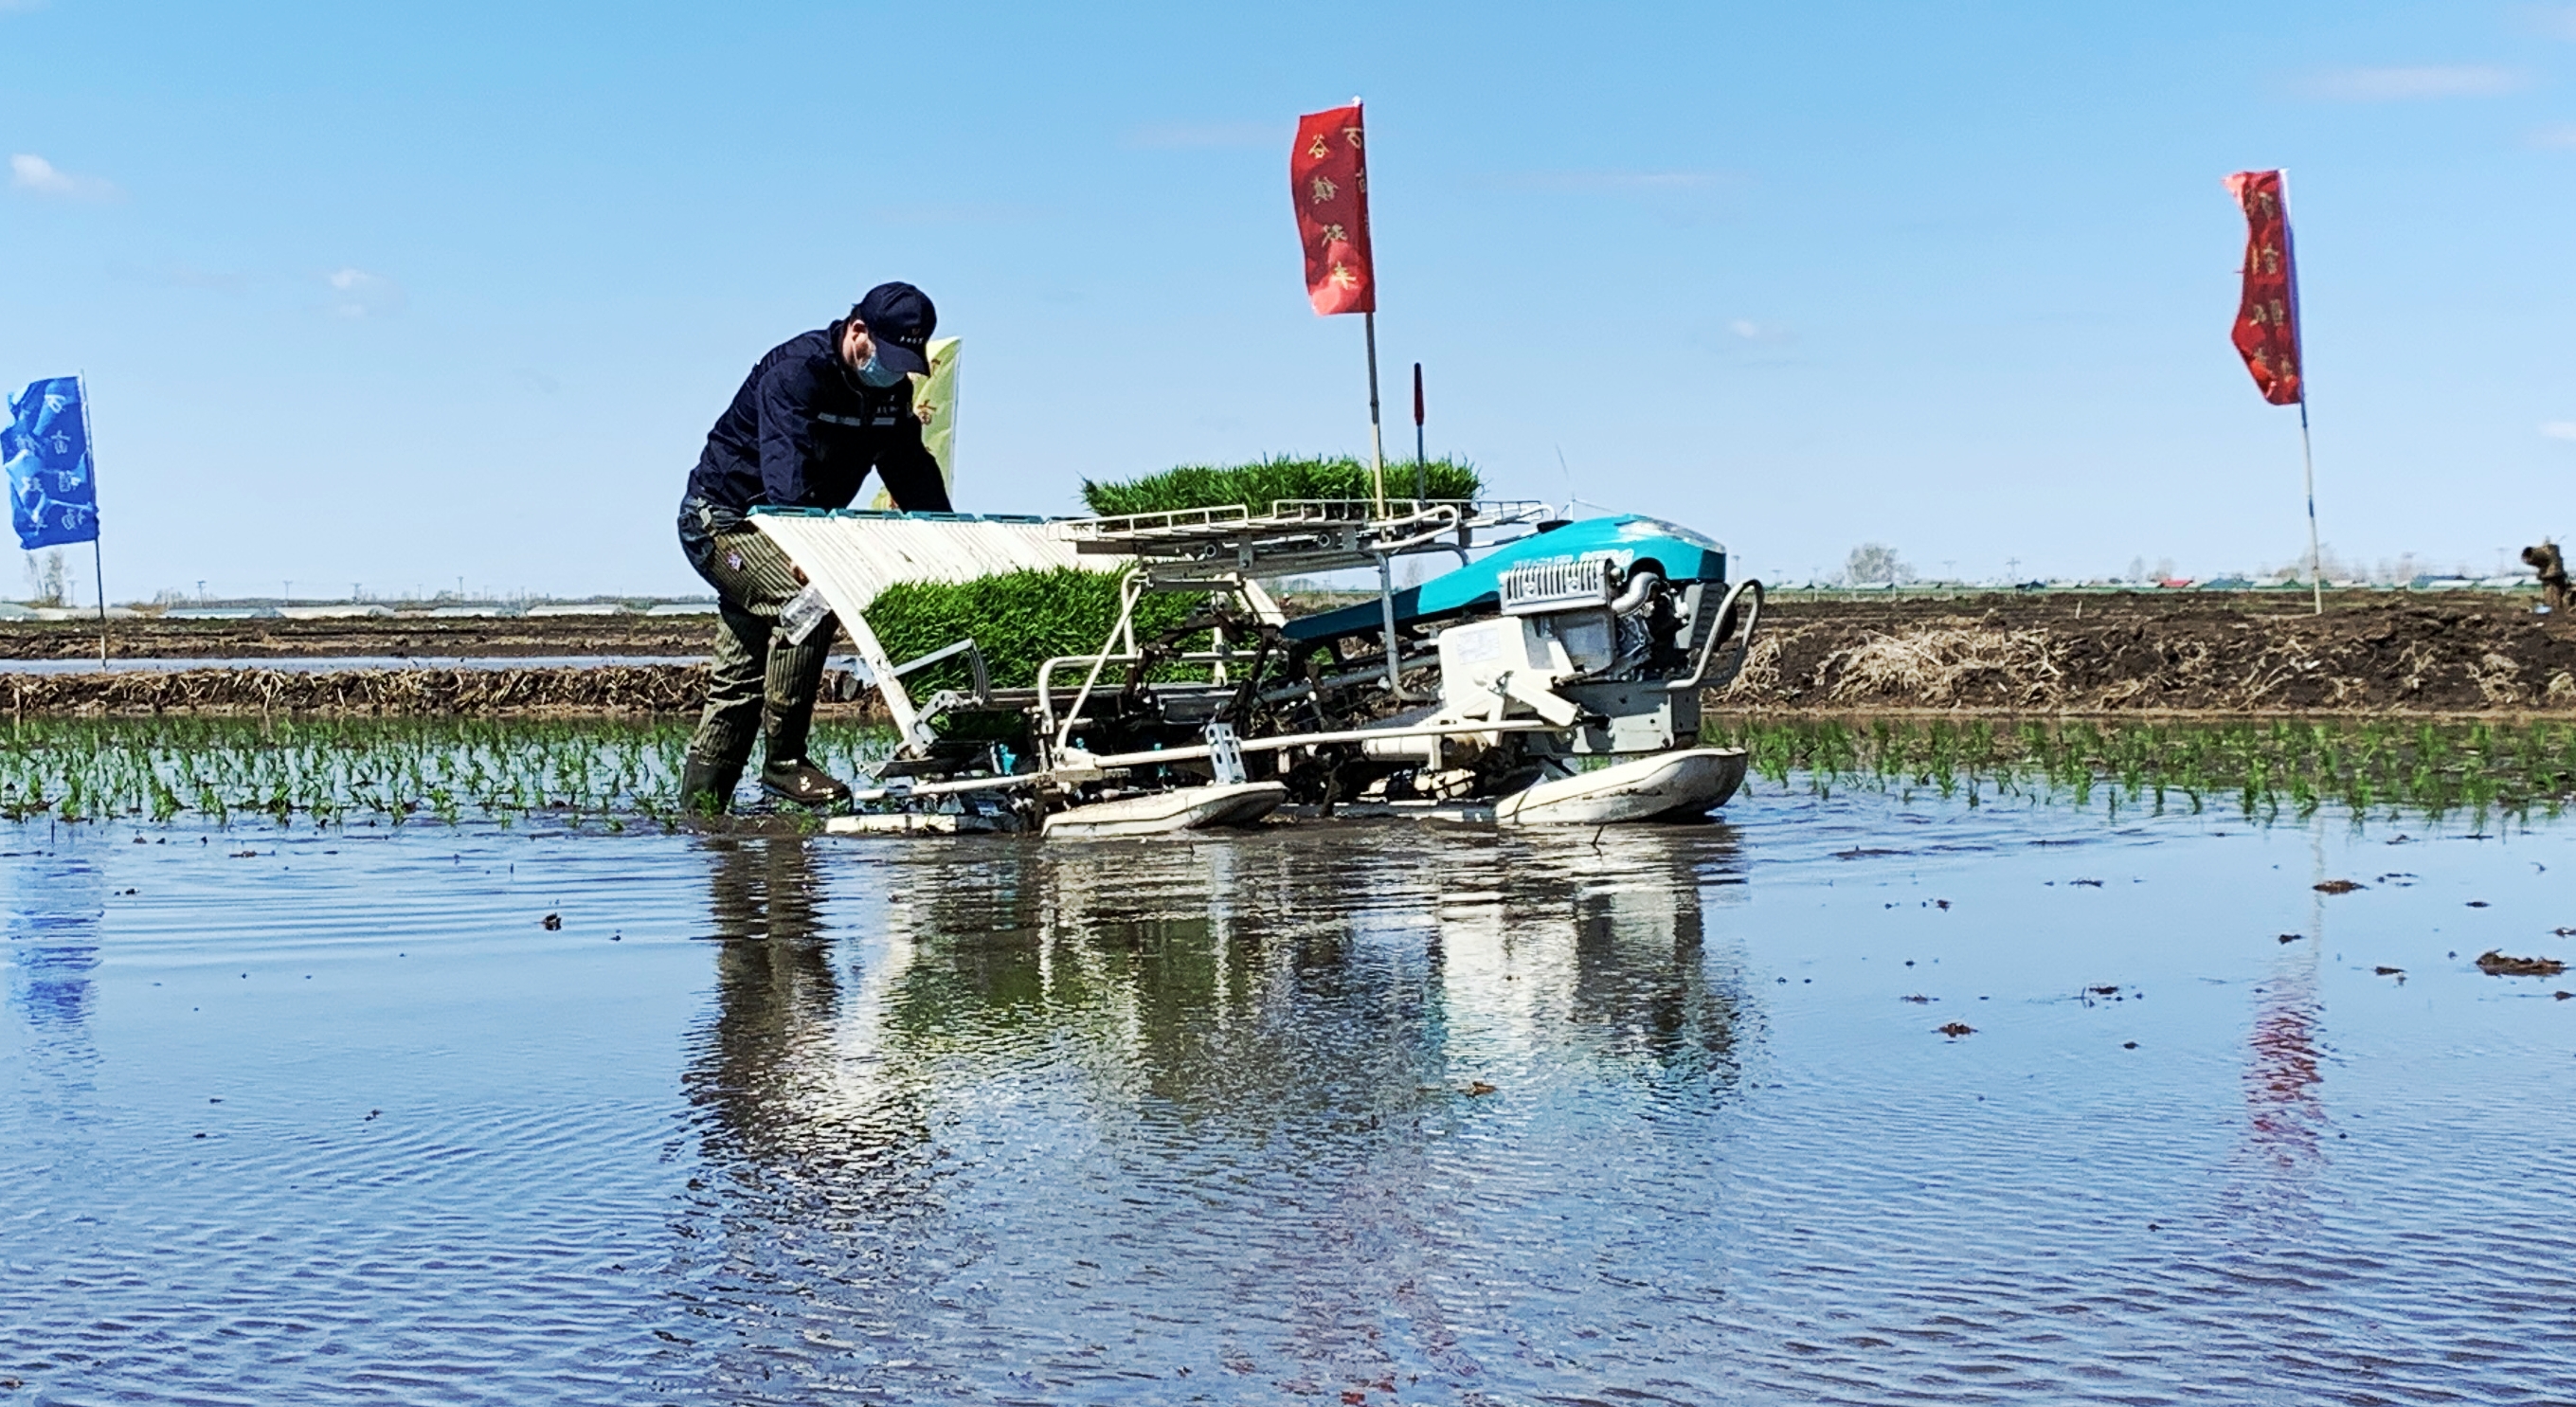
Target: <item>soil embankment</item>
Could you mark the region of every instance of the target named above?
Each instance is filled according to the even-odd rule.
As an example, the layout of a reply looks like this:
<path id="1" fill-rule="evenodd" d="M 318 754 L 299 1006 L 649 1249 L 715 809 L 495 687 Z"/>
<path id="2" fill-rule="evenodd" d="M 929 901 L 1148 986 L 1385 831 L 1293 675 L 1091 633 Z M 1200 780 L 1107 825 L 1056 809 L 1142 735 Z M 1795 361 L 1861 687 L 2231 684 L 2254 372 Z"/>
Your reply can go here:
<path id="1" fill-rule="evenodd" d="M 490 658 L 545 656 L 698 657 L 710 650 L 715 617 L 618 615 L 515 618 L 362 617 L 338 619 L 172 620 L 148 617 L 107 624 L 112 658 L 257 660 L 329 657 Z M 96 659 L 99 624 L 75 619 L 65 622 L 0 622 L 0 660 Z"/>
<path id="2" fill-rule="evenodd" d="M 2288 596 L 2172 593 L 1774 599 L 1744 676 L 1712 704 L 1732 710 L 1845 711 L 1911 709 L 1993 712 L 2426 713 L 2576 711 L 2576 619 L 2536 614 L 2530 598 L 2476 593 L 2330 596 L 2323 617 Z M 110 628 L 115 657 L 238 661 L 225 668 L 68 674 L 0 672 L 0 703 L 19 713 L 269 712 L 412 715 L 694 711 L 702 697 L 703 665 L 618 663 L 618 659 L 703 657 L 714 628 L 705 617 L 571 617 L 497 620 L 117 621 Z M 0 658 L 76 660 L 97 650 L 96 626 L 63 622 L 0 624 Z M 581 657 L 600 661 L 575 667 L 429 667 L 305 672 L 263 665 L 328 656 L 419 659 Z"/>
<path id="3" fill-rule="evenodd" d="M 689 665 L 602 665 L 588 667 L 367 669 L 304 671 L 260 667 L 43 674 L 0 673 L 0 705 L 19 718 L 32 714 L 142 715 L 176 713 L 442 717 L 447 716 L 694 713 L 705 701 L 706 667 Z M 865 704 L 839 703 L 857 692 L 847 673 L 835 671 L 825 681 L 826 712 L 870 711 Z"/>
<path id="4" fill-rule="evenodd" d="M 2463 592 L 2415 595 L 2360 593 L 2328 597 L 2325 614 L 2313 614 L 2306 600 L 2267 594 L 2003 594 L 1953 599 L 1774 601 L 1743 675 L 1717 701 L 1726 707 L 1837 710 L 1896 708 L 2026 712 L 2178 711 L 2240 713 L 2576 711 L 2576 620 L 2536 613 L 2529 597 Z"/>
<path id="5" fill-rule="evenodd" d="M 605 666 L 585 668 L 425 668 L 294 671 L 252 665 L 246 667 L 66 674 L 0 673 L 0 699 L 17 715 L 83 713 L 117 714 L 218 713 L 429 716 L 580 712 L 668 712 L 696 708 L 704 699 L 705 669 L 691 666 Z"/>

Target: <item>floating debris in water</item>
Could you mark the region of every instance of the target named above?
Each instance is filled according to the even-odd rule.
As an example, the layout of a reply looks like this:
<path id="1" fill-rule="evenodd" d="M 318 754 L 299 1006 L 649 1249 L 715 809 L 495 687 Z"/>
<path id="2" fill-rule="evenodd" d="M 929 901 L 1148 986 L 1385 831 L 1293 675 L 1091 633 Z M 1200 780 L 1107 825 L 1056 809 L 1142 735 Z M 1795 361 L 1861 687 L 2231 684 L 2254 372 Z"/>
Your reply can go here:
<path id="1" fill-rule="evenodd" d="M 2305 935 L 2294 933 L 2283 933 L 2276 936 L 2279 944 L 2287 944 L 2301 940 Z"/>
<path id="2" fill-rule="evenodd" d="M 548 931 L 557 931 L 563 927 L 563 922 L 559 913 L 549 912 L 540 920 L 542 928 Z"/>
<path id="3" fill-rule="evenodd" d="M 2566 969 L 2566 964 L 2559 959 L 2518 957 L 2502 954 L 2500 950 L 2491 949 L 2474 960 L 2477 966 L 2484 974 L 2498 976 L 2533 976 L 2544 977 L 2561 975 Z"/>
<path id="4" fill-rule="evenodd" d="M 1936 1028 L 1936 1033 L 1955 1039 L 1975 1033 L 1975 1029 L 1962 1022 L 1953 1021 Z"/>
<path id="5" fill-rule="evenodd" d="M 2466 901 L 2466 907 L 2479 908 L 2490 907 L 2489 901 L 2479 900 Z"/>
<path id="6" fill-rule="evenodd" d="M 2347 894 L 2368 887 L 2360 883 L 2346 879 L 2338 878 L 2317 883 L 2312 887 L 2318 892 L 2333 895 Z"/>
<path id="7" fill-rule="evenodd" d="M 1927 1004 L 1936 999 L 1927 995 L 1913 994 L 1899 998 L 1903 1001 L 1916 1004 Z"/>
<path id="8" fill-rule="evenodd" d="M 2129 1050 L 2134 1050 L 2138 1048 L 2138 1042 L 2134 1041 L 2123 1042 L 2123 1048 Z"/>
<path id="9" fill-rule="evenodd" d="M 1497 1092 L 1498 1086 L 1481 1080 L 1471 1081 L 1465 1092 L 1471 1097 L 1479 1097 Z"/>
<path id="10" fill-rule="evenodd" d="M 2079 878 L 2069 882 L 2073 886 L 2091 887 L 2098 888 L 2103 887 L 2104 882 L 2098 879 L 2084 878 Z"/>
<path id="11" fill-rule="evenodd" d="M 2375 975 L 2385 976 L 2397 976 L 2402 979 L 2405 973 L 2403 969 L 2391 966 L 2382 965 L 2374 968 Z"/>

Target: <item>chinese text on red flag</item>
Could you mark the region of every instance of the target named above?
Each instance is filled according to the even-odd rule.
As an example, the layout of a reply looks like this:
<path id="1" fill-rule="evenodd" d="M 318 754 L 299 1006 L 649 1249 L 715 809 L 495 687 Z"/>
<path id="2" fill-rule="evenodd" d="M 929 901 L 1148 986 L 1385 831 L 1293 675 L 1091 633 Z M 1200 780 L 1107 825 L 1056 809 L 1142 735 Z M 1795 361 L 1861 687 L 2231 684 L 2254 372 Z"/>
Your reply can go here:
<path id="1" fill-rule="evenodd" d="M 2294 261 L 2281 171 L 2242 171 L 2226 178 L 2225 185 L 2246 214 L 2249 232 L 2243 270 L 2242 299 L 2231 336 L 2266 401 L 2276 405 L 2298 404 L 2304 397 Z"/>
<path id="2" fill-rule="evenodd" d="M 1356 104 L 1302 116 L 1291 160 L 1292 193 L 1305 260 L 1306 280 L 1312 305 L 1318 315 L 1375 312 L 1375 301 L 1368 221 L 1361 107 Z"/>

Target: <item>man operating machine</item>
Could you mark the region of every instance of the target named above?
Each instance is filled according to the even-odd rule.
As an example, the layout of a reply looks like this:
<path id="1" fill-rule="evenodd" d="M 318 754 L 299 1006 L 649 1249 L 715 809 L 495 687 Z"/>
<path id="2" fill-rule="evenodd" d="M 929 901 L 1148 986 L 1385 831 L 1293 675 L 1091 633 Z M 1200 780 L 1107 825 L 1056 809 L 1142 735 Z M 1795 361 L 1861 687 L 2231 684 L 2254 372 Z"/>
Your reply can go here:
<path id="1" fill-rule="evenodd" d="M 813 807 L 846 802 L 849 789 L 806 759 L 811 717 L 837 623 L 832 617 L 782 622 L 782 614 L 802 589 L 802 573 L 745 516 L 756 506 L 838 509 L 849 506 L 873 468 L 896 506 L 907 512 L 946 512 L 951 506 L 938 464 L 924 445 L 910 377 L 927 372 L 926 344 L 937 323 L 930 298 L 907 283 L 890 282 L 871 289 L 844 319 L 791 339 L 762 356 L 712 430 L 688 483 L 677 528 L 689 564 L 717 590 L 720 617 L 706 705 L 687 752 L 681 792 L 684 805 L 708 812 L 728 807 L 757 736 L 764 748 L 760 784 L 771 796 Z"/>

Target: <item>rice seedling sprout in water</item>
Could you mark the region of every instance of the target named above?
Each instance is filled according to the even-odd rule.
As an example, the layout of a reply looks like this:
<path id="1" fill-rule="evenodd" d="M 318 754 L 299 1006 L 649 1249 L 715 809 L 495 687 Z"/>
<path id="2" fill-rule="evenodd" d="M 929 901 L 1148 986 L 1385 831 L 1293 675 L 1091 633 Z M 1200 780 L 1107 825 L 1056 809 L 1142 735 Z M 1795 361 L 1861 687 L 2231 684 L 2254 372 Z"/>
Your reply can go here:
<path id="1" fill-rule="evenodd" d="M 2331 808 L 2358 819 L 2402 815 L 2559 816 L 2576 794 L 2576 724 L 2278 720 L 2218 723 L 1881 719 L 1709 720 L 1707 740 L 1746 747 L 1756 779 L 1751 800 L 1793 789 L 1824 798 L 1846 787 L 1910 797 L 1924 790 L 1975 808 L 2004 802 L 2157 813 L 2223 804 L 2250 821 L 2313 816 Z M 670 824 L 689 720 L 256 719 L 167 716 L 147 719 L 27 719 L 0 736 L 0 818 L 235 822 L 246 817 L 281 825 L 493 821 L 540 815 L 573 822 Z M 866 775 L 891 751 L 892 735 L 876 725 L 820 720 L 808 751 L 836 776 Z"/>

